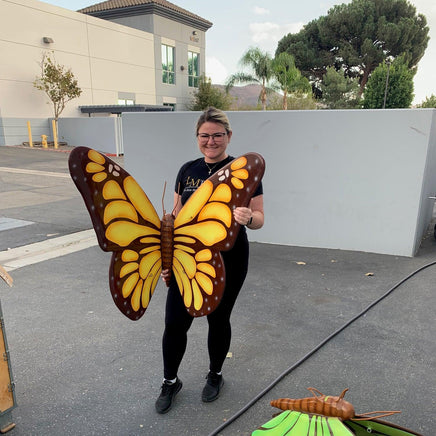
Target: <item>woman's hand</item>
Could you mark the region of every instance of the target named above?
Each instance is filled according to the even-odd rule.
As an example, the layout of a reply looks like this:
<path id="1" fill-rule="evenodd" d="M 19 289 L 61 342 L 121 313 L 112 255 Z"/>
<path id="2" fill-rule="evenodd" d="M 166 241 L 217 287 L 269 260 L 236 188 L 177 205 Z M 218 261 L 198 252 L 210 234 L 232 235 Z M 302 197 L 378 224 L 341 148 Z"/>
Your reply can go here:
<path id="1" fill-rule="evenodd" d="M 170 282 L 171 276 L 171 270 L 167 269 L 166 270 L 162 270 L 161 275 L 162 280 L 164 281 L 167 287 L 168 287 Z"/>
<path id="2" fill-rule="evenodd" d="M 241 225 L 247 225 L 252 217 L 253 214 L 251 209 L 246 207 L 238 207 L 233 210 L 233 214 L 236 222 Z"/>
<path id="3" fill-rule="evenodd" d="M 263 201 L 263 195 L 258 195 L 260 196 L 253 197 L 250 202 L 249 207 L 238 207 L 233 210 L 234 218 L 238 224 L 246 226 L 250 229 L 259 229 L 263 226 L 264 222 Z"/>

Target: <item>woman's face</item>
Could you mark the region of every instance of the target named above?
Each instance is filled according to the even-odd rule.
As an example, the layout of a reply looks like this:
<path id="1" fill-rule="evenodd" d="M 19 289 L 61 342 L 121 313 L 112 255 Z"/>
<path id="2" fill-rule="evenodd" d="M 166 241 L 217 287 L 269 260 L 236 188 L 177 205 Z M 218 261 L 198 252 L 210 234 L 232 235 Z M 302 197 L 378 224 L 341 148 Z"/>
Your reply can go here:
<path id="1" fill-rule="evenodd" d="M 225 128 L 222 124 L 208 121 L 203 123 L 198 130 L 197 138 L 199 150 L 205 157 L 205 161 L 212 163 L 221 161 L 227 157 L 226 149 L 230 141 L 233 132 L 226 132 Z M 214 134 L 219 134 L 215 137 L 207 135 L 216 135 Z"/>

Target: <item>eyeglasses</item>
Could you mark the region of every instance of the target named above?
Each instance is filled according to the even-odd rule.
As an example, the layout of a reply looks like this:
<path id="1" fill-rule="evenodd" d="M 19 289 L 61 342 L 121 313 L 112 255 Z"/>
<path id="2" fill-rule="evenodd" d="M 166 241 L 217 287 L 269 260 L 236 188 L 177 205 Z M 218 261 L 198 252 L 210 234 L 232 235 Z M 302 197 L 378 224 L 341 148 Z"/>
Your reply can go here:
<path id="1" fill-rule="evenodd" d="M 209 141 L 209 138 L 212 138 L 214 142 L 218 143 L 223 141 L 225 136 L 228 133 L 224 132 L 220 132 L 212 134 L 202 133 L 197 134 L 197 138 L 198 137 L 200 141 L 205 143 Z"/>

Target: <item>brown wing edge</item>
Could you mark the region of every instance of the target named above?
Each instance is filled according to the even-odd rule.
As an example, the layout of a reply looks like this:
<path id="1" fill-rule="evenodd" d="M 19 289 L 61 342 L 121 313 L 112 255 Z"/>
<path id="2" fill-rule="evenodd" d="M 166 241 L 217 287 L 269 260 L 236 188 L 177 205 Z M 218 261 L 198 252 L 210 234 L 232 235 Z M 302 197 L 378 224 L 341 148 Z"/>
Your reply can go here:
<path id="1" fill-rule="evenodd" d="M 265 171 L 265 162 L 263 158 L 259 153 L 250 152 L 236 158 L 220 170 L 220 172 L 230 167 L 234 161 L 241 157 L 245 157 L 247 160 L 246 168 L 250 169 L 250 183 L 247 189 L 238 191 L 239 196 L 234 196 L 230 204 L 232 210 L 237 207 L 247 207 L 251 201 L 252 195 L 256 190 L 261 182 Z M 231 249 L 235 242 L 241 226 L 232 218 L 232 236 L 223 241 L 216 247 L 220 251 L 227 251 Z M 214 184 L 215 187 L 218 182 L 219 174 L 215 173 L 210 179 Z"/>
<path id="2" fill-rule="evenodd" d="M 79 146 L 81 147 L 76 147 L 71 151 L 68 162 L 70 174 L 74 183 L 79 191 L 84 201 L 92 222 L 98 241 L 100 248 L 105 251 L 114 251 L 110 248 L 110 243 L 106 238 L 104 225 L 102 219 L 94 205 L 94 200 L 91 187 L 96 183 L 93 182 L 87 183 L 88 177 L 85 171 L 86 164 L 89 162 L 88 153 L 91 149 L 87 147 Z M 113 161 L 105 156 L 106 160 L 113 164 Z"/>
<path id="3" fill-rule="evenodd" d="M 366 429 L 367 432 L 369 427 L 372 423 L 380 424 L 379 425 L 388 427 L 389 429 L 393 429 L 398 430 L 398 436 L 404 436 L 408 435 L 413 436 L 423 436 L 422 434 L 414 431 L 383 420 L 377 419 L 373 419 L 371 420 L 355 421 L 351 420 L 347 420 L 342 422 L 350 429 L 355 430 L 357 426 Z M 381 431 L 378 429 L 372 429 L 376 432 Z M 381 433 L 375 433 L 378 434 L 383 434 Z"/>

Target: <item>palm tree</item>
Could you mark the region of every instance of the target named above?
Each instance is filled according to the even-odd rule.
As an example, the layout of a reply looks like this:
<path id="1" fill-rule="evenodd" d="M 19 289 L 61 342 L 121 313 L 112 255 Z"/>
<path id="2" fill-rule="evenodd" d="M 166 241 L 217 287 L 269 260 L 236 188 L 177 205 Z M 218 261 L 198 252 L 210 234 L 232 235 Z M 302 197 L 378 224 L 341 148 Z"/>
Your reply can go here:
<path id="1" fill-rule="evenodd" d="M 282 106 L 283 110 L 287 110 L 287 99 L 290 92 L 300 91 L 304 93 L 311 93 L 311 86 L 309 82 L 296 67 L 294 57 L 286 52 L 282 52 L 272 60 L 272 66 L 273 74 L 278 83 L 283 94 L 283 104 Z"/>
<path id="2" fill-rule="evenodd" d="M 247 66 L 254 70 L 252 74 L 241 72 L 231 75 L 226 82 L 226 91 L 228 92 L 236 83 L 261 84 L 262 88 L 260 95 L 260 99 L 262 103 L 263 110 L 266 110 L 267 92 L 269 80 L 272 78 L 272 58 L 267 52 L 263 52 L 258 48 L 250 48 L 243 56 L 240 61 L 240 65 L 244 67 Z"/>

